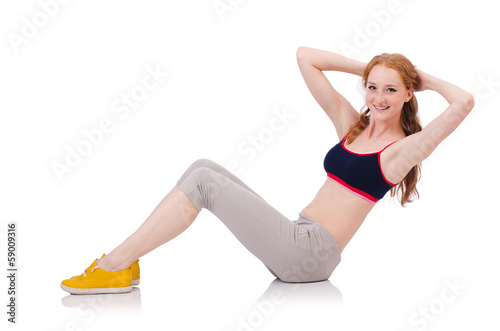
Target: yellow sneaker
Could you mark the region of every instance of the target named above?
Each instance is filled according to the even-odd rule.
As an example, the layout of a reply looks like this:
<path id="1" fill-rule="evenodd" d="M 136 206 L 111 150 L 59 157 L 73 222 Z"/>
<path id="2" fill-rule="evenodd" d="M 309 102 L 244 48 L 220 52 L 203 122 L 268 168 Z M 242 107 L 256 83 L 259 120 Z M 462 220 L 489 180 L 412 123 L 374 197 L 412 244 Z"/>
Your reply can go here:
<path id="1" fill-rule="evenodd" d="M 138 263 L 139 261 L 139 259 L 131 265 L 130 268 L 132 275 L 132 286 L 136 286 L 140 284 L 140 268 Z M 92 269 L 94 267 L 97 260 L 95 260 L 93 264 L 86 269 L 86 272 L 88 269 Z M 80 277 L 79 274 L 78 276 L 74 276 L 69 279 L 76 279 Z M 101 257 L 101 260 L 105 255 L 104 253 Z"/>
<path id="2" fill-rule="evenodd" d="M 130 269 L 127 269 L 115 272 L 111 272 L 101 269 L 96 265 L 97 259 L 79 276 L 64 280 L 61 284 L 62 289 L 72 294 L 92 294 L 115 293 L 127 293 L 131 292 L 132 286 L 132 274 Z"/>
<path id="3" fill-rule="evenodd" d="M 132 277 L 132 285 L 135 286 L 140 284 L 140 274 L 139 259 L 135 262 L 131 264 L 130 268 Z"/>

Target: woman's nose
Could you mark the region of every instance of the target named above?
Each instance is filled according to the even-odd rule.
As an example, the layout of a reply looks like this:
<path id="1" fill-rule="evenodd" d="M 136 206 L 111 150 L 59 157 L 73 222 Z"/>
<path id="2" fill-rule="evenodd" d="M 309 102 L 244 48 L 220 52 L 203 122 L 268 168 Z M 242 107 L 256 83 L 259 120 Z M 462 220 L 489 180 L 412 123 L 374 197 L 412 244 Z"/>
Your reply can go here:
<path id="1" fill-rule="evenodd" d="M 384 105 L 385 100 L 385 96 L 382 92 L 378 92 L 375 98 L 375 103 L 379 105 Z"/>

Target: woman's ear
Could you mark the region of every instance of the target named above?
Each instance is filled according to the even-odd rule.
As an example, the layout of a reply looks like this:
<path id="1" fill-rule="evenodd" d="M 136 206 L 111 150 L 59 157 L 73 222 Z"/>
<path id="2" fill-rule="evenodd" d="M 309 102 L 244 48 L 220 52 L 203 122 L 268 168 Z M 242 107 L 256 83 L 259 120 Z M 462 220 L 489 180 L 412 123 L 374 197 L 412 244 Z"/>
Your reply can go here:
<path id="1" fill-rule="evenodd" d="M 412 88 L 407 91 L 407 95 L 405 101 L 405 102 L 409 102 L 411 99 L 414 93 L 414 89 Z"/>

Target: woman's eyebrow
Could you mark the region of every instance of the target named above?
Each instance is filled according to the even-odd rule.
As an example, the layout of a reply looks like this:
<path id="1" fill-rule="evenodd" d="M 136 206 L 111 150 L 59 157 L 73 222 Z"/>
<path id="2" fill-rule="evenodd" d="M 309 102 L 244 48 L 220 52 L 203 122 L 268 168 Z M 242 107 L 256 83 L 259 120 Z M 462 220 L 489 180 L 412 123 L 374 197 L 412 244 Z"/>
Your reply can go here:
<path id="1" fill-rule="evenodd" d="M 391 86 L 398 87 L 398 85 L 394 84 L 387 84 L 384 86 Z M 368 80 L 368 84 L 375 85 L 376 85 L 376 83 L 369 81 Z"/>

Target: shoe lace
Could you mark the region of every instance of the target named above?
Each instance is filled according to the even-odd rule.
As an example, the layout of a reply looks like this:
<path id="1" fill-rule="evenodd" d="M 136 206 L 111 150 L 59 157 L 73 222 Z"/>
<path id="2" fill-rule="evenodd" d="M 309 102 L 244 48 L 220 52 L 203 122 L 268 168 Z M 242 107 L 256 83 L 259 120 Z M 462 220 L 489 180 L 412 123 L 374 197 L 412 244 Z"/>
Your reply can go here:
<path id="1" fill-rule="evenodd" d="M 100 267 L 98 266 L 97 265 L 92 268 L 90 272 L 93 273 L 95 269 L 97 269 Z M 85 269 L 83 273 L 84 277 L 87 277 L 86 272 L 88 269 L 89 268 Z M 98 259 L 96 259 L 95 263 L 96 261 L 96 265 L 97 263 Z"/>

